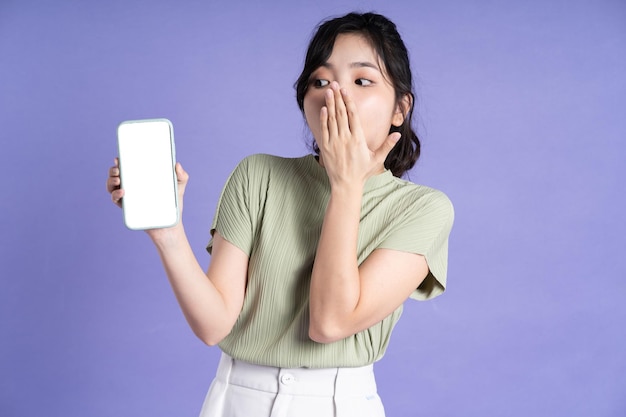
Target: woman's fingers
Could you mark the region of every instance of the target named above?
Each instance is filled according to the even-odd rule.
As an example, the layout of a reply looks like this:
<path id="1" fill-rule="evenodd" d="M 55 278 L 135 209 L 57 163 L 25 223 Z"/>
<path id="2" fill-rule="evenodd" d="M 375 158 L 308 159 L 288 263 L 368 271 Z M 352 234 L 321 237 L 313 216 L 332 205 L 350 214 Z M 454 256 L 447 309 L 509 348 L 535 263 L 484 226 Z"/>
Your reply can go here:
<path id="1" fill-rule="evenodd" d="M 189 180 L 189 176 L 187 172 L 183 168 L 181 163 L 177 162 L 175 166 L 175 170 L 178 184 L 179 206 L 180 211 L 182 215 L 184 195 L 187 184 Z"/>
<path id="2" fill-rule="evenodd" d="M 120 171 L 118 167 L 116 166 L 114 166 L 109 169 L 109 177 L 119 177 L 120 173 Z"/>
<path id="3" fill-rule="evenodd" d="M 183 168 L 180 162 L 177 162 L 175 166 L 175 170 L 179 189 L 184 192 L 184 190 L 186 186 L 189 179 L 189 175 L 188 174 Z"/>
<path id="4" fill-rule="evenodd" d="M 342 102 L 345 103 L 346 123 L 347 129 L 351 132 L 352 136 L 361 138 L 364 137 L 358 114 L 356 105 L 352 98 L 346 89 L 341 89 L 342 98 Z"/>
<path id="5" fill-rule="evenodd" d="M 124 190 L 122 189 L 118 189 L 111 192 L 111 198 L 112 200 L 117 206 L 122 207 L 121 199 L 122 200 L 124 194 Z"/>
<path id="6" fill-rule="evenodd" d="M 362 138 L 363 134 L 359 119 L 358 118 L 356 105 L 345 88 L 340 88 L 339 84 L 333 81 L 330 86 L 326 91 L 327 126 L 323 131 L 327 131 L 331 140 L 336 137 L 351 138 Z"/>
<path id="7" fill-rule="evenodd" d="M 325 98 L 327 111 L 327 128 L 329 136 L 329 141 L 337 137 L 338 133 L 336 106 L 335 97 L 333 89 L 331 88 L 326 90 L 326 94 Z"/>
<path id="8" fill-rule="evenodd" d="M 338 134 L 342 137 L 348 138 L 351 137 L 351 133 L 347 114 L 346 107 L 343 96 L 346 90 L 340 88 L 338 83 L 334 82 L 330 85 L 333 92 L 333 97 L 335 105 L 336 121 Z"/>
<path id="9" fill-rule="evenodd" d="M 107 188 L 107 192 L 111 193 L 115 190 L 120 188 L 121 182 L 119 177 L 109 177 L 106 184 Z"/>
<path id="10" fill-rule="evenodd" d="M 326 147 L 329 140 L 328 121 L 328 110 L 326 106 L 323 106 L 320 111 L 320 115 L 321 137 L 321 143 L 318 144 L 318 146 Z"/>
<path id="11" fill-rule="evenodd" d="M 114 162 L 114 166 L 109 168 L 108 177 L 106 183 L 107 192 L 110 193 L 112 201 L 118 206 L 121 207 L 121 200 L 124 194 L 124 190 L 120 188 L 121 184 L 119 164 L 118 158 L 115 158 Z"/>
<path id="12" fill-rule="evenodd" d="M 109 168 L 108 177 L 106 183 L 107 192 L 112 193 L 114 190 L 119 189 L 121 183 L 119 175 L 120 175 L 120 171 L 118 165 L 118 161 L 116 157 L 115 161 L 115 165 Z"/>
<path id="13" fill-rule="evenodd" d="M 354 138 L 363 137 L 361 127 L 358 119 L 356 106 L 345 88 L 341 88 L 337 82 L 333 81 L 325 93 L 326 111 L 324 117 L 321 117 L 323 124 L 322 132 L 328 132 L 329 140 L 340 137 L 347 138 Z"/>
<path id="14" fill-rule="evenodd" d="M 109 168 L 108 177 L 106 183 L 107 192 L 111 193 L 114 189 L 119 188 L 120 183 L 119 180 L 119 175 L 120 175 L 117 158 L 115 158 L 115 165 Z"/>
<path id="15" fill-rule="evenodd" d="M 384 164 L 384 162 L 391 151 L 395 146 L 401 137 L 401 135 L 398 131 L 390 134 L 378 149 L 374 151 L 374 158 L 380 163 Z"/>

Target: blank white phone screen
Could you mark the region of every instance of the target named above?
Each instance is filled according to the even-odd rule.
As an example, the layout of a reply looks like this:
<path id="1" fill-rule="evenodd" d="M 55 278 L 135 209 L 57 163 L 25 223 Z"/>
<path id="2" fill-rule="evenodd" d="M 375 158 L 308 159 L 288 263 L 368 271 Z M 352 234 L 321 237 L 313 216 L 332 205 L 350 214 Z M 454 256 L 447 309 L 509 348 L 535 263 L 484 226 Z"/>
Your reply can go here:
<path id="1" fill-rule="evenodd" d="M 171 123 L 164 119 L 123 122 L 118 128 L 118 139 L 120 162 L 121 185 L 125 192 L 122 202 L 125 223 L 128 228 L 137 230 L 172 226 L 178 222 L 178 209 L 176 179 L 174 168 L 175 162 L 173 138 Z"/>

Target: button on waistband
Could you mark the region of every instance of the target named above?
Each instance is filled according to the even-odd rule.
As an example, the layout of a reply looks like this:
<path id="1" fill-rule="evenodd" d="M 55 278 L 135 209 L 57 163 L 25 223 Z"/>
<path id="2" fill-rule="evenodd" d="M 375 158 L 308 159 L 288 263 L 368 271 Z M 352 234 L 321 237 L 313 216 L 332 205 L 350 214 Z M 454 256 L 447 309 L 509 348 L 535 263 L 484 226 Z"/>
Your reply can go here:
<path id="1" fill-rule="evenodd" d="M 293 383 L 296 380 L 294 375 L 287 373 L 285 374 L 283 374 L 280 378 L 281 383 L 285 385 L 289 385 Z"/>

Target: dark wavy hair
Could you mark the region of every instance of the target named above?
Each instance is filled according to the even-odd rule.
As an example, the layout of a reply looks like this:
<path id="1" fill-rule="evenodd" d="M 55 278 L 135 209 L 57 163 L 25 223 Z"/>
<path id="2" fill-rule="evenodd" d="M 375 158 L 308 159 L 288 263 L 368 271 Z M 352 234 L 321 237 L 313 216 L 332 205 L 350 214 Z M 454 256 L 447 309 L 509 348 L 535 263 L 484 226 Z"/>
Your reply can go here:
<path id="1" fill-rule="evenodd" d="M 420 155 L 420 141 L 412 127 L 412 118 L 415 100 L 410 63 L 407 49 L 398 32 L 395 24 L 382 15 L 373 13 L 353 13 L 340 17 L 331 19 L 321 23 L 310 41 L 305 60 L 303 70 L 295 84 L 297 102 L 300 109 L 304 114 L 304 100 L 312 73 L 326 62 L 332 53 L 336 37 L 341 34 L 350 34 L 355 33 L 363 35 L 370 43 L 385 67 L 386 74 L 395 91 L 396 102 L 402 109 L 406 110 L 402 103 L 406 96 L 410 96 L 410 106 L 401 126 L 390 126 L 390 132 L 401 132 L 401 138 L 386 158 L 384 165 L 397 177 L 401 177 L 414 166 Z M 319 155 L 319 149 L 313 140 L 312 146 L 314 151 Z"/>

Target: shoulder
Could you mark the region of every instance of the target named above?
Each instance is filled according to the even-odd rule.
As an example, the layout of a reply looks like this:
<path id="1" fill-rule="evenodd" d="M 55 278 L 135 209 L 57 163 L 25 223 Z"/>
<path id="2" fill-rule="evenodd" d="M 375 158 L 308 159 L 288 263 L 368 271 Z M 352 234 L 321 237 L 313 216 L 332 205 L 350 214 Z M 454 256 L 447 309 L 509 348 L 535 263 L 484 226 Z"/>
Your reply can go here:
<path id="1" fill-rule="evenodd" d="M 293 169 L 302 164 L 302 160 L 306 160 L 307 156 L 302 157 L 290 158 L 267 154 L 254 154 L 244 158 L 244 159 L 239 162 L 238 167 L 242 167 L 249 170 L 259 170 L 261 171 L 287 169 Z"/>
<path id="2" fill-rule="evenodd" d="M 267 154 L 253 154 L 242 159 L 234 170 L 232 175 L 239 177 L 252 184 L 261 184 L 271 182 L 275 185 L 292 182 L 292 181 L 309 177 L 316 174 L 316 169 L 313 156 L 309 155 L 298 157 L 283 157 Z"/>
<path id="3" fill-rule="evenodd" d="M 454 213 L 454 208 L 451 200 L 443 191 L 429 187 L 420 185 L 416 185 L 417 189 L 416 194 L 418 198 L 424 201 L 425 206 L 431 210 L 441 212 L 453 217 Z"/>
<path id="4" fill-rule="evenodd" d="M 451 200 L 443 191 L 424 185 L 414 183 L 404 179 L 394 178 L 394 186 L 400 191 L 399 194 L 406 203 L 421 212 L 435 212 L 452 217 L 454 216 L 454 208 Z"/>

